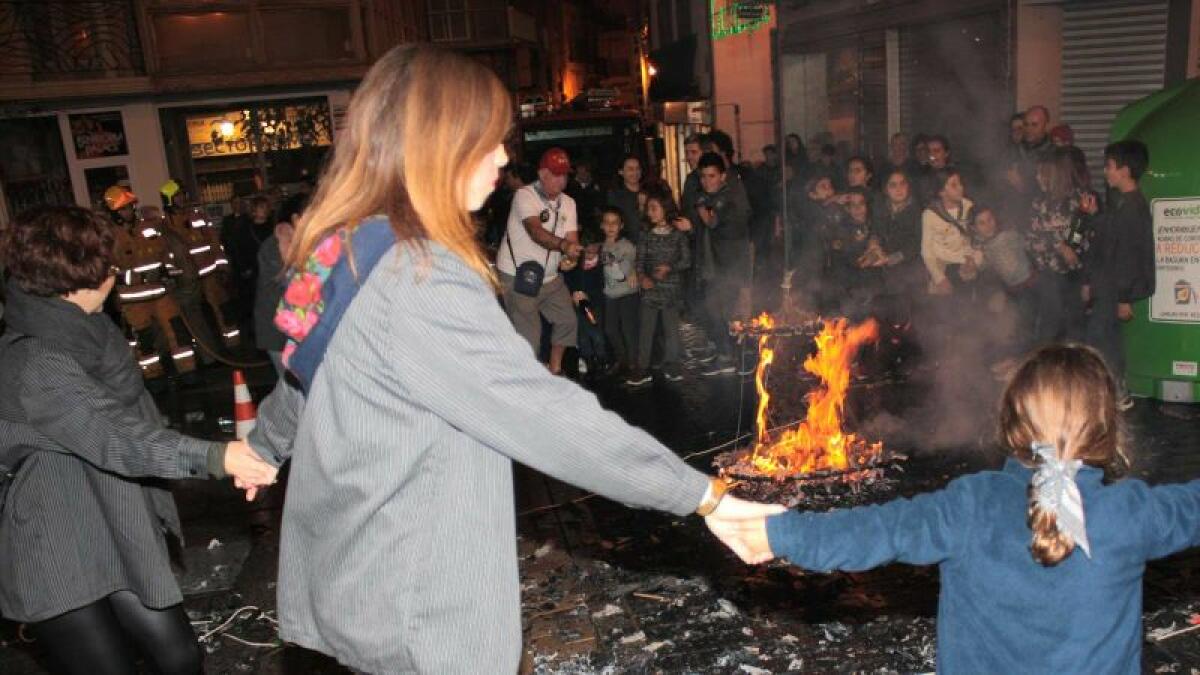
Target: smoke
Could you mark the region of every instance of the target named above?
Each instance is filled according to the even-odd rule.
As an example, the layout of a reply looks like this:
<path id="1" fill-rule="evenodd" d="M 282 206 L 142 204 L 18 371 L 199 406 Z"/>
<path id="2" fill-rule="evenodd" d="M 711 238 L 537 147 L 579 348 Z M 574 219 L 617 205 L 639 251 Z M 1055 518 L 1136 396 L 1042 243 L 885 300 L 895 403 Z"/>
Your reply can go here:
<path id="1" fill-rule="evenodd" d="M 895 395 L 903 400 L 882 403 L 890 407 L 866 420 L 861 428 L 870 436 L 884 439 L 894 446 L 916 453 L 976 452 L 993 450 L 995 446 L 998 404 L 1004 385 L 1002 364 L 1019 356 L 1014 347 L 1018 340 L 1016 316 L 1010 304 L 998 303 L 995 292 L 977 291 L 964 297 L 932 296 L 921 299 L 911 315 L 911 325 L 905 337 L 915 348 L 905 381 L 896 387 Z"/>

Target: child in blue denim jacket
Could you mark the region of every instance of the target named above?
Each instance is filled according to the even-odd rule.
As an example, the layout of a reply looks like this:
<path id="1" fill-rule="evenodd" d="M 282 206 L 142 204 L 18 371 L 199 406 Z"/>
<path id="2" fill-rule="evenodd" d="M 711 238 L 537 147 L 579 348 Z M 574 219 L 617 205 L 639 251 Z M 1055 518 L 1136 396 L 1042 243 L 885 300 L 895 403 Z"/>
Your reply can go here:
<path id="1" fill-rule="evenodd" d="M 1128 465 L 1114 381 L 1097 351 L 1078 345 L 1056 345 L 1042 348 L 1020 366 L 1003 396 L 999 436 L 1012 455 L 1001 470 L 980 472 L 955 479 L 943 490 L 879 505 L 821 513 L 788 512 L 727 527 L 717 534 L 741 538 L 743 559 L 762 562 L 777 554 L 806 569 L 861 571 L 892 562 L 940 566 L 941 586 L 938 616 L 938 672 L 949 673 L 1140 673 L 1142 631 L 1142 579 L 1146 562 L 1200 544 L 1200 481 L 1151 487 L 1136 478 L 1112 482 Z"/>

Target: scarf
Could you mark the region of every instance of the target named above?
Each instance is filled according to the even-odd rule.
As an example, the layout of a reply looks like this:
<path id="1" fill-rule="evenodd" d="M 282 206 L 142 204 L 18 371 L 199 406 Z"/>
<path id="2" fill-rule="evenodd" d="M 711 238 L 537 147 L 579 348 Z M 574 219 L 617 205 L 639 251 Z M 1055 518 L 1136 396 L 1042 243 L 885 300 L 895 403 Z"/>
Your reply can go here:
<path id="1" fill-rule="evenodd" d="M 302 266 L 290 272 L 288 285 L 280 301 L 274 321 L 276 326 L 289 338 L 282 355 L 283 364 L 299 381 L 304 392 L 308 392 L 327 349 L 345 312 L 382 257 L 397 242 L 393 231 L 386 217 L 373 217 L 352 228 L 340 228 L 322 240 Z M 349 263 L 352 255 L 354 266 Z"/>
<path id="2" fill-rule="evenodd" d="M 5 316 L 9 333 L 34 337 L 72 357 L 88 375 L 109 388 L 122 403 L 135 405 L 144 390 L 142 374 L 134 359 L 125 336 L 109 316 L 102 312 L 87 314 L 78 306 L 59 297 L 42 297 L 25 292 L 14 280 L 7 283 L 7 305 Z"/>

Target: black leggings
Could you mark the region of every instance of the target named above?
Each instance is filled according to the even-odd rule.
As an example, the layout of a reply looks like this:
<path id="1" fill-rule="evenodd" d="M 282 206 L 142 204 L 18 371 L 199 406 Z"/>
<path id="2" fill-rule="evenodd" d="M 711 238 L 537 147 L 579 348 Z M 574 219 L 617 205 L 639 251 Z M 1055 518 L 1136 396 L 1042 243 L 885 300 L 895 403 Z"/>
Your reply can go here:
<path id="1" fill-rule="evenodd" d="M 137 672 L 137 658 L 140 653 L 150 671 L 162 675 L 199 675 L 202 671 L 202 655 L 196 636 L 181 605 L 158 610 L 145 607 L 133 592 L 120 591 L 94 603 L 53 618 L 29 626 L 32 633 L 46 650 L 53 672 L 68 675 L 124 675 Z"/>

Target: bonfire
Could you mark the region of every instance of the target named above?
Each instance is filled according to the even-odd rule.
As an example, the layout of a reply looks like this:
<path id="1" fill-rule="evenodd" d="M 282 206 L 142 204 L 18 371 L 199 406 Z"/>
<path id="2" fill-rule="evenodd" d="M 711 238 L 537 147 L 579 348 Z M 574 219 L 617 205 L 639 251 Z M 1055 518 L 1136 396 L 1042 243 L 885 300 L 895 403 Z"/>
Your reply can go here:
<path id="1" fill-rule="evenodd" d="M 873 319 L 852 327 L 845 318 L 823 320 L 815 338 L 816 350 L 803 363 L 804 370 L 818 379 L 818 384 L 806 395 L 807 415 L 798 425 L 773 434 L 770 418 L 771 393 L 767 385 L 768 372 L 775 359 L 775 351 L 771 346 L 776 326 L 773 318 L 765 313 L 752 322 L 758 329 L 759 363 L 754 377 L 758 396 L 755 443 L 732 469 L 738 473 L 784 478 L 815 474 L 852 472 L 873 466 L 882 458 L 883 443 L 867 441 L 844 429 L 844 408 L 850 385 L 853 362 L 862 346 L 879 339 L 878 326 Z"/>

